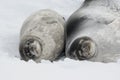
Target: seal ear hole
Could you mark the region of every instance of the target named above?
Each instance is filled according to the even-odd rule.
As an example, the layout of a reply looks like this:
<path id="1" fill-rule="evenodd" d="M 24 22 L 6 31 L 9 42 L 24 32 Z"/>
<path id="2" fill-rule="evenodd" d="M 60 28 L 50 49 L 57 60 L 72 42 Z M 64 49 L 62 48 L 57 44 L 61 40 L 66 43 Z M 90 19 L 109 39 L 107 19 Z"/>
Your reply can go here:
<path id="1" fill-rule="evenodd" d="M 95 54 L 96 52 L 96 44 L 95 43 L 91 38 L 87 37 L 81 37 L 79 38 L 78 38 L 73 42 L 71 46 L 72 46 L 70 50 L 73 51 L 75 51 L 76 54 L 78 59 L 80 60 L 84 60 L 92 58 Z M 73 49 L 73 47 L 74 47 L 74 48 Z"/>

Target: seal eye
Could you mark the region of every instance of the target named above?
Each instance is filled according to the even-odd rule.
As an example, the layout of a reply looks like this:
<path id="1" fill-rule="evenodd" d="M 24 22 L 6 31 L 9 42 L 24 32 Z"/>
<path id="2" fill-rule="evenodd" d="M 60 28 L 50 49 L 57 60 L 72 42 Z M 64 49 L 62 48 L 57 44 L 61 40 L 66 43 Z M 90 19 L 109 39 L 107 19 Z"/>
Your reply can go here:
<path id="1" fill-rule="evenodd" d="M 88 37 L 82 37 L 77 39 L 72 43 L 77 45 L 73 46 L 76 48 L 74 49 L 78 59 L 81 60 L 89 59 L 93 57 L 95 55 L 96 49 L 96 45 L 92 39 Z"/>

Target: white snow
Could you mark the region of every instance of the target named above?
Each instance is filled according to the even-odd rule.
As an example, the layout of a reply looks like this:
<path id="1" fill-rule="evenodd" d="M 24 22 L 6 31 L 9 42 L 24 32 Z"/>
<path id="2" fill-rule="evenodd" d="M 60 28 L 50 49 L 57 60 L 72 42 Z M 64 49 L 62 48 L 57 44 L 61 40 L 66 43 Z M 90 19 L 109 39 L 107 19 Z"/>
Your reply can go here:
<path id="1" fill-rule="evenodd" d="M 83 61 L 77 61 L 66 58 L 64 61 L 61 60 L 57 62 L 52 63 L 48 61 L 42 61 L 42 63 L 38 63 L 38 64 L 33 61 L 26 62 L 21 60 L 20 59 L 18 48 L 19 46 L 19 36 L 21 27 L 24 20 L 31 14 L 41 9 L 45 9 L 47 8 L 55 10 L 67 19 L 76 9 L 80 7 L 80 4 L 84 1 L 82 0 L 0 0 L 0 45 L 0 80 L 120 80 L 120 61 L 119 61 L 116 63 L 106 63 L 108 64 L 95 62 Z"/>

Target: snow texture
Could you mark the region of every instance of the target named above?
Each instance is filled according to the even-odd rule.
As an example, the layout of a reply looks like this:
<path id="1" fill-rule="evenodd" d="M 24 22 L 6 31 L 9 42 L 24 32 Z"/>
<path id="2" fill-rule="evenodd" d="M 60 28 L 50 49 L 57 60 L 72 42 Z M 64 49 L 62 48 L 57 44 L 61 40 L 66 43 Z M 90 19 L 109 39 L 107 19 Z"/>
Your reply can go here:
<path id="1" fill-rule="evenodd" d="M 55 10 L 67 19 L 74 11 L 80 7 L 80 4 L 84 1 L 82 0 L 0 0 L 0 45 L 0 80 L 120 80 L 120 61 L 119 61 L 116 63 L 110 63 L 106 64 L 102 63 L 85 61 L 77 61 L 69 59 L 66 58 L 64 61 L 60 60 L 61 61 L 50 63 L 52 62 L 46 61 L 42 61 L 42 63 L 37 64 L 33 61 L 26 62 L 21 60 L 20 59 L 18 47 L 19 47 L 19 40 L 20 30 L 23 22 L 28 16 L 37 11 L 41 9 L 45 9 L 47 8 Z"/>

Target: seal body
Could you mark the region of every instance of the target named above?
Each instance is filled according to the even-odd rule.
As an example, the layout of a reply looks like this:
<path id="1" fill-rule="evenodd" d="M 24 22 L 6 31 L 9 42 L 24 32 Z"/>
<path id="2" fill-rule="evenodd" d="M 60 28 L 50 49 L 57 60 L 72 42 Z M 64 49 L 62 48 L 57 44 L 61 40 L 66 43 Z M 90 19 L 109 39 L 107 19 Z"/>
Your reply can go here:
<path id="1" fill-rule="evenodd" d="M 63 17 L 61 16 L 56 12 L 51 10 L 46 9 L 44 10 L 39 11 L 27 18 L 22 27 L 20 35 L 20 47 L 19 47 L 21 58 L 26 61 L 30 60 L 28 59 L 33 59 L 34 61 L 39 62 L 43 59 L 53 61 L 62 53 L 64 46 L 64 25 L 65 23 Z"/>
<path id="2" fill-rule="evenodd" d="M 120 4 L 119 6 L 120 1 L 118 0 L 85 0 L 81 8 L 80 8 L 75 12 L 72 14 L 67 23 L 66 33 L 67 31 L 66 38 L 66 56 L 74 59 L 85 60 L 95 61 L 102 62 L 113 62 L 118 60 L 119 58 L 120 60 Z"/>

